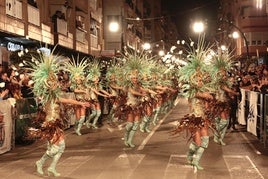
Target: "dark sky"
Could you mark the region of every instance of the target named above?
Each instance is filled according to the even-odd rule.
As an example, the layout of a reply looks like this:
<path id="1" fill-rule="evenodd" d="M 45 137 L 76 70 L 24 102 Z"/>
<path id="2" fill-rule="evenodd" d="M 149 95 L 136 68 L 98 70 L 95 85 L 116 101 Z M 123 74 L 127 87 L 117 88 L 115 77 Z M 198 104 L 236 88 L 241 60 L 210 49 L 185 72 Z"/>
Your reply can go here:
<path id="1" fill-rule="evenodd" d="M 191 24 L 196 21 L 200 20 L 205 21 L 207 21 L 207 27 L 206 32 L 207 34 L 211 34 L 215 29 L 215 25 L 217 17 L 217 13 L 219 6 L 219 0 L 162 0 L 163 9 L 164 8 L 166 8 L 174 21 L 175 21 L 178 27 L 178 31 L 180 36 L 185 37 L 191 36 L 192 34 Z"/>

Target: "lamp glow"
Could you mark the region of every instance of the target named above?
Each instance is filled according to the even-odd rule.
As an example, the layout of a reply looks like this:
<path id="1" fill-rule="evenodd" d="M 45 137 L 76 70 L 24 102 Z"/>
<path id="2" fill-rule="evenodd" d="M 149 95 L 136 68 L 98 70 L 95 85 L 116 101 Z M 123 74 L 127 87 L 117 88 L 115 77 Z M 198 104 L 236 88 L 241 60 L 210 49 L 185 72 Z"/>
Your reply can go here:
<path id="1" fill-rule="evenodd" d="M 109 25 L 109 30 L 112 32 L 117 32 L 119 29 L 119 24 L 116 22 L 111 22 Z"/>

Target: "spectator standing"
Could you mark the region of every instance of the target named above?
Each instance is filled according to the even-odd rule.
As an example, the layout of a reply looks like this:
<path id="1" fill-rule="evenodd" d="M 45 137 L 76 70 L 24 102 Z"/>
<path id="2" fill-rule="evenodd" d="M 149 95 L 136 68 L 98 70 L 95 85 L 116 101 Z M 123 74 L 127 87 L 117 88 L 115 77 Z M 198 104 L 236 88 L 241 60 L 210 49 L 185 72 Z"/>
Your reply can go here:
<path id="1" fill-rule="evenodd" d="M 2 94 L 5 94 L 2 99 L 4 100 L 8 98 L 10 94 L 8 93 L 10 93 L 8 88 L 9 84 L 9 80 L 8 77 L 7 72 L 5 72 L 3 71 L 0 75 L 0 89 L 1 95 L 3 91 L 6 91 Z"/>
<path id="2" fill-rule="evenodd" d="M 229 122 L 228 129 L 232 127 L 233 130 L 237 130 L 235 126 L 235 125 L 237 122 L 237 115 L 238 105 L 241 99 L 241 94 L 238 82 L 235 81 L 235 77 L 231 77 L 230 80 L 232 84 L 231 89 L 239 94 L 237 95 L 235 95 L 231 93 L 227 93 L 229 94 L 230 102 L 230 109 L 229 120 L 230 120 Z"/>
<path id="3" fill-rule="evenodd" d="M 29 98 L 34 97 L 34 92 L 33 94 L 32 87 L 33 87 L 32 84 L 33 84 L 29 77 L 30 76 L 25 75 L 23 78 L 21 83 L 22 83 L 21 89 L 22 97 L 25 98 Z"/>

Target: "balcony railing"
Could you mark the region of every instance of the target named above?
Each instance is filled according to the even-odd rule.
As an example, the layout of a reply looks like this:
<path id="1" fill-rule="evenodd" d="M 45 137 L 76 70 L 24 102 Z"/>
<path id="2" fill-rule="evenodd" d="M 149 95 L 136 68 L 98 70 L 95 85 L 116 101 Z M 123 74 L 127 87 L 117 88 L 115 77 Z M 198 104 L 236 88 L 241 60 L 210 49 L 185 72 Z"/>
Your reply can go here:
<path id="1" fill-rule="evenodd" d="M 6 2 L 6 14 L 11 16 L 14 17 L 19 18 L 17 19 L 22 19 L 22 2 L 18 1 L 8 0 Z"/>
<path id="2" fill-rule="evenodd" d="M 241 21 L 240 23 L 241 28 L 250 27 L 267 27 L 268 25 L 268 21 L 267 17 L 250 17 L 252 18 L 247 18 L 239 20 Z"/>
<path id="3" fill-rule="evenodd" d="M 85 38 L 86 32 L 84 30 L 80 29 L 76 29 L 76 40 L 80 42 L 84 43 L 86 39 Z"/>
<path id="4" fill-rule="evenodd" d="M 30 5 L 28 5 L 28 22 L 37 26 L 40 26 L 40 14 L 39 9 L 34 7 Z"/>
<path id="5" fill-rule="evenodd" d="M 97 36 L 91 34 L 90 36 L 90 40 L 91 44 L 90 43 L 91 47 L 96 48 L 98 48 L 98 40 Z"/>
<path id="6" fill-rule="evenodd" d="M 242 4 L 240 4 L 241 8 L 253 6 L 254 4 L 255 3 L 251 0 L 244 0 L 239 2 Z"/>
<path id="7" fill-rule="evenodd" d="M 56 22 L 57 24 L 57 32 L 63 35 L 66 35 L 67 37 L 67 22 L 65 20 L 57 18 Z"/>

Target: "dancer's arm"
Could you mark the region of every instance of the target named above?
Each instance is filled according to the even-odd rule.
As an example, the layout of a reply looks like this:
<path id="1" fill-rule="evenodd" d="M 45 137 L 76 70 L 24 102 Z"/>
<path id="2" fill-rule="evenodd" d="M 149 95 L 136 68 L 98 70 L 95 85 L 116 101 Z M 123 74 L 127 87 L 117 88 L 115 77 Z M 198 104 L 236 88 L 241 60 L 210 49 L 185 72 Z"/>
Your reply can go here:
<path id="1" fill-rule="evenodd" d="M 73 99 L 67 98 L 59 98 L 58 100 L 59 102 L 68 104 L 79 105 L 83 107 L 90 107 L 90 103 L 89 102 L 85 102 L 79 101 Z"/>

